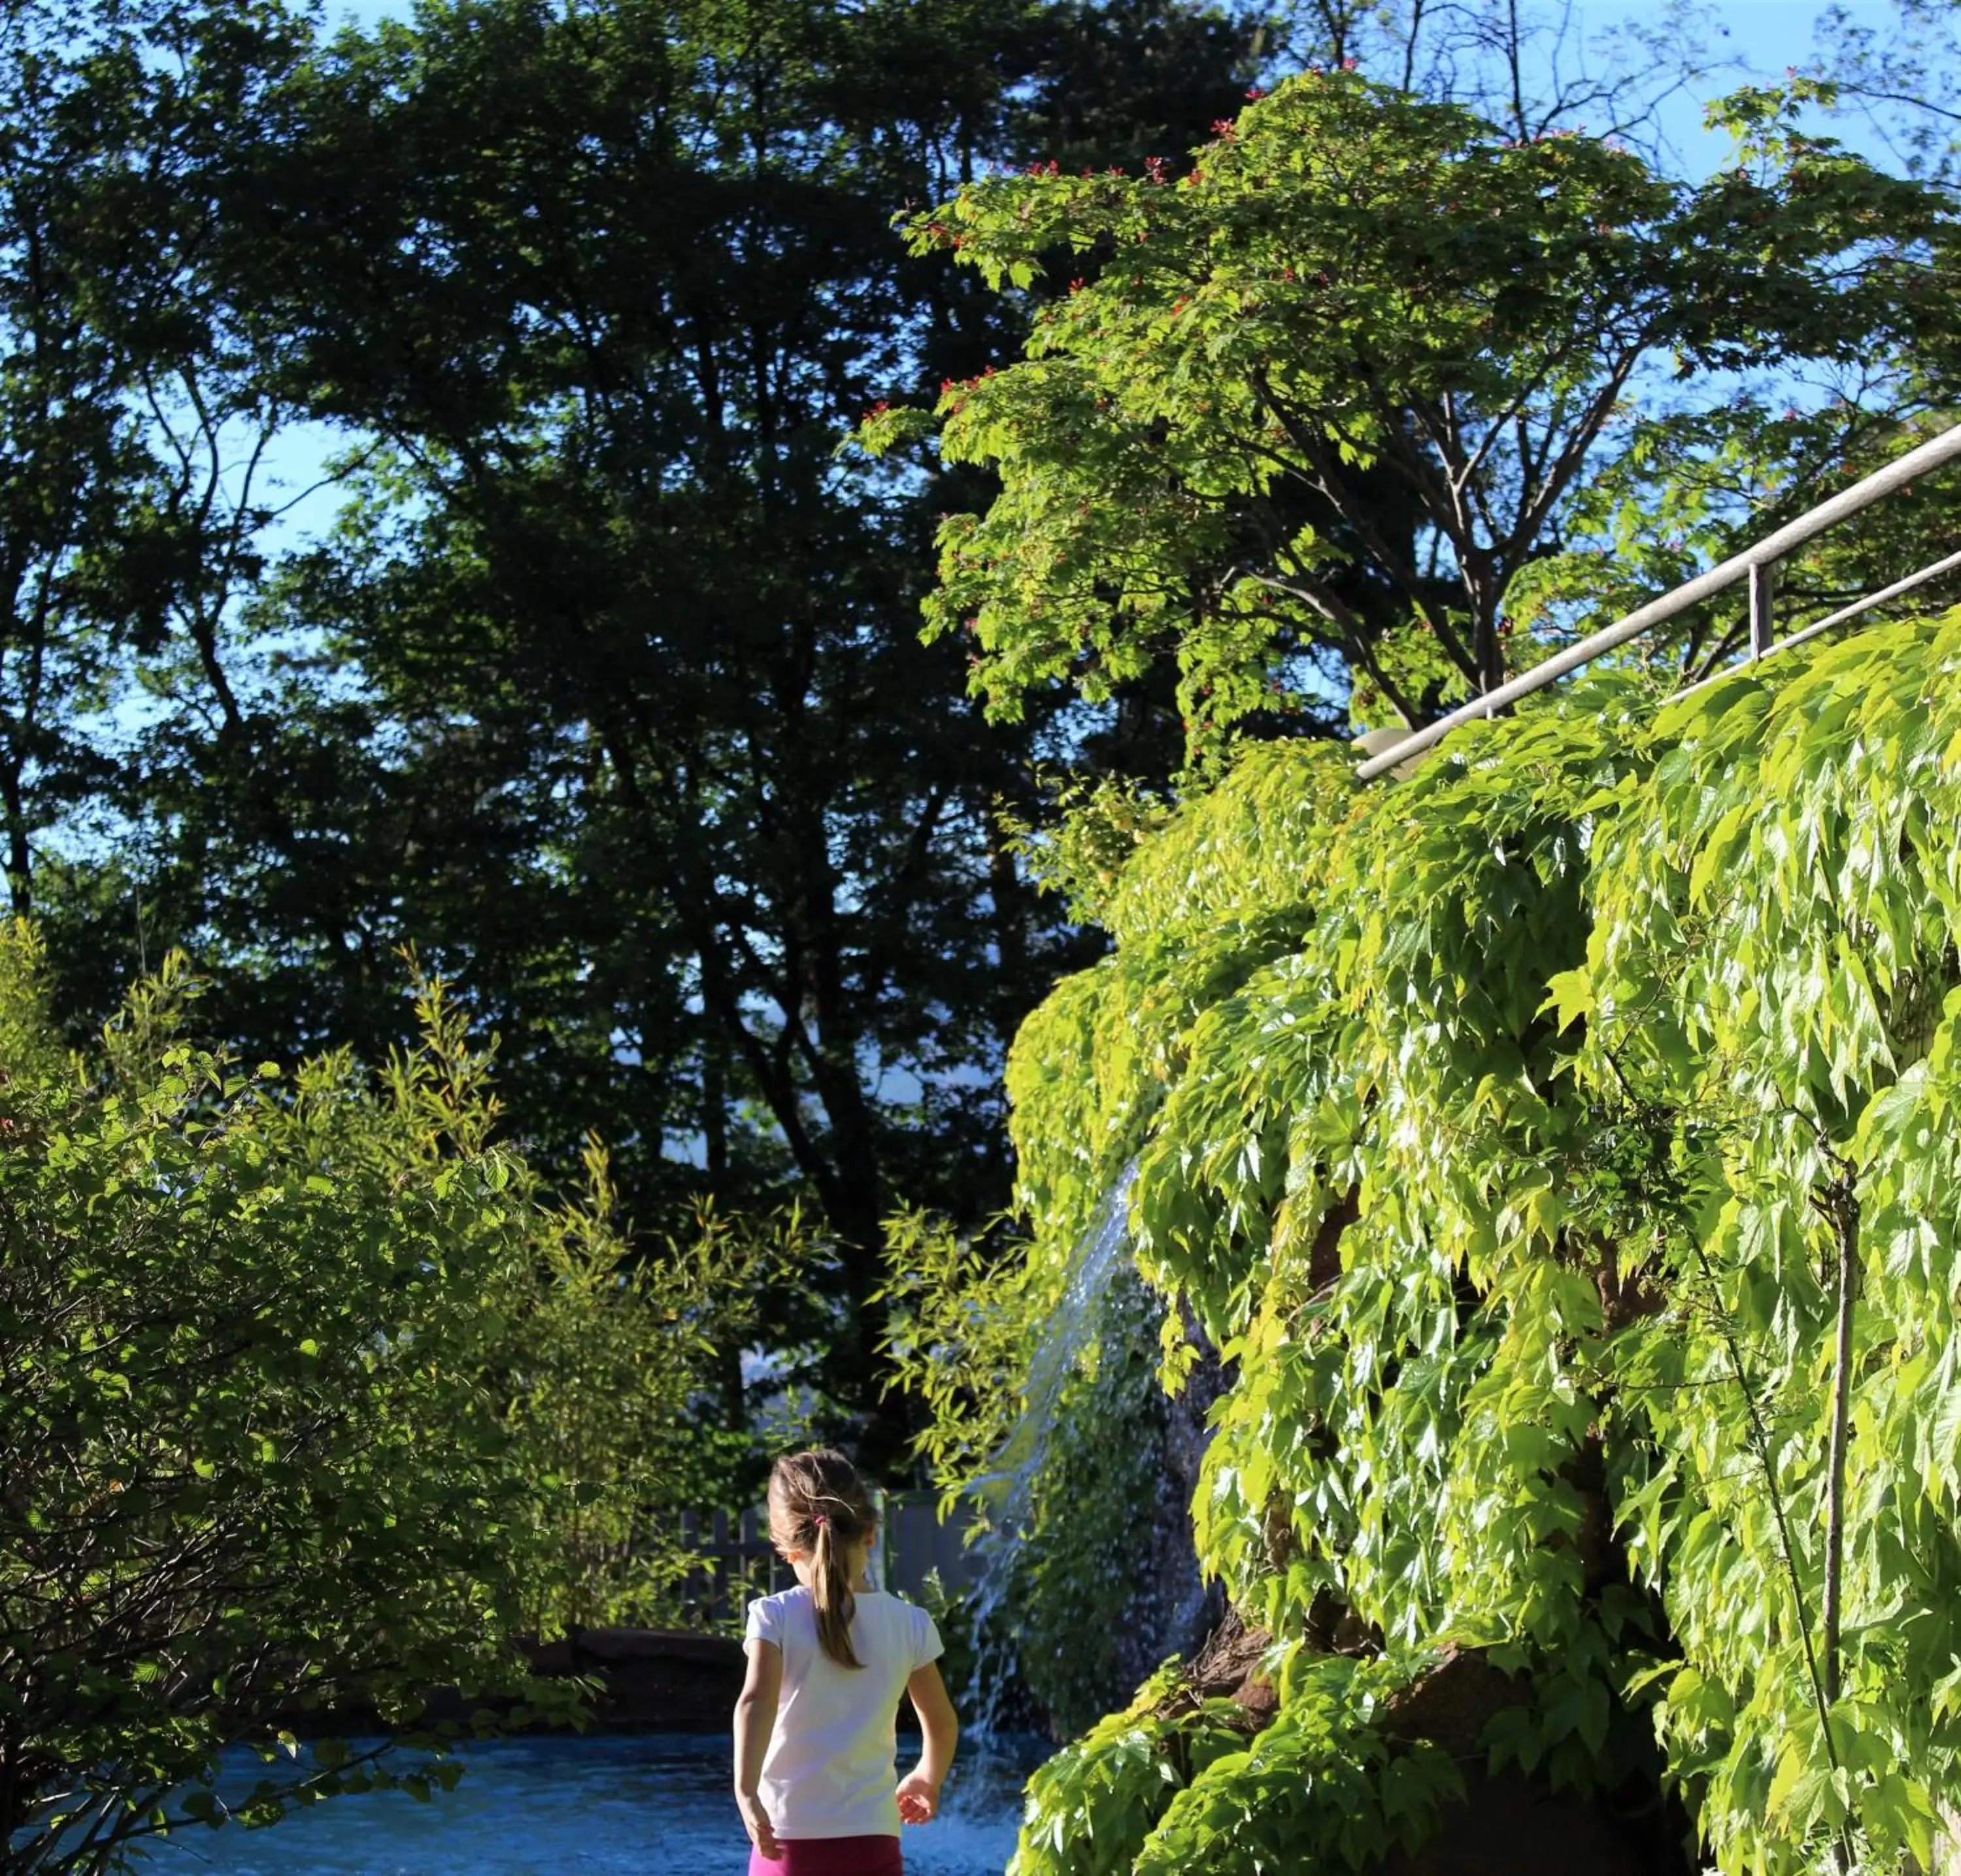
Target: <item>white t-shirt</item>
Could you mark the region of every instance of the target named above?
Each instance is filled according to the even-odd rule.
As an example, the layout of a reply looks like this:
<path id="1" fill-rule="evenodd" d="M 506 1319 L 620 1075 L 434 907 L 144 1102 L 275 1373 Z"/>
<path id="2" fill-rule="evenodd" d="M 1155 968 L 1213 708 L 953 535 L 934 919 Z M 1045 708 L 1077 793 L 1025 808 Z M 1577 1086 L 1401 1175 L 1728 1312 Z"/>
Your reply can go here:
<path id="1" fill-rule="evenodd" d="M 812 1592 L 802 1586 L 748 1603 L 745 1635 L 775 1643 L 783 1651 L 783 1676 L 777 1714 L 759 1782 L 759 1795 L 776 1834 L 789 1840 L 900 1833 L 895 1795 L 896 1709 L 911 1673 L 940 1657 L 943 1647 L 932 1618 L 924 1610 L 882 1590 L 859 1590 L 850 1631 L 853 1651 L 863 1667 L 850 1669 L 832 1660 L 820 1648 Z"/>

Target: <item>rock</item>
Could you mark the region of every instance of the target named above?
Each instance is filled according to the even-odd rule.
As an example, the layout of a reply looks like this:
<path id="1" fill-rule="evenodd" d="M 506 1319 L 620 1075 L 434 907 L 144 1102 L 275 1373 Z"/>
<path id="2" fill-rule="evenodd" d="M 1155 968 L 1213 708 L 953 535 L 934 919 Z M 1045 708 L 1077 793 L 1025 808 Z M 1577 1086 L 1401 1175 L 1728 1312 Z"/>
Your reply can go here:
<path id="1" fill-rule="evenodd" d="M 1262 1672 L 1264 1657 L 1271 1642 L 1265 1632 L 1248 1626 L 1237 1610 L 1228 1606 L 1223 1616 L 1185 1667 L 1180 1695 L 1193 1701 L 1220 1698 L 1232 1699 L 1243 1712 L 1246 1731 L 1255 1734 L 1270 1724 L 1278 1708 L 1277 1692 Z"/>
<path id="2" fill-rule="evenodd" d="M 1379 1866 L 1376 1876 L 1692 1876 L 1698 1865 L 1686 1855 L 1687 1819 L 1655 1788 L 1583 1798 L 1509 1768 L 1492 1773 L 1483 1744 L 1489 1724 L 1503 1710 L 1525 1703 L 1529 1691 L 1524 1677 L 1498 1670 L 1480 1651 L 1452 1649 L 1428 1673 L 1389 1703 L 1382 1730 L 1389 1738 L 1431 1743 L 1458 1763 L 1465 1788 L 1463 1799 L 1443 1807 L 1439 1828 L 1430 1842 L 1413 1854 L 1395 1853 Z"/>
<path id="3" fill-rule="evenodd" d="M 1139 1685 L 1169 1656 L 1189 1656 L 1202 1645 L 1226 1612 L 1223 1595 L 1202 1581 L 1194 1545 L 1191 1510 L 1210 1435 L 1209 1411 L 1231 1383 L 1231 1377 L 1188 1310 L 1181 1312 L 1187 1337 L 1201 1352 L 1182 1390 L 1166 1402 L 1156 1502 L 1149 1508 L 1145 1566 L 1137 1592 L 1127 1610 L 1119 1674 L 1124 1686 Z"/>
<path id="4" fill-rule="evenodd" d="M 1692 1876 L 1697 1866 L 1686 1854 L 1687 1822 L 1679 1807 L 1647 1788 L 1583 1798 L 1511 1769 L 1491 1773 L 1484 1739 L 1493 1718 L 1529 1698 L 1526 1679 L 1498 1669 L 1480 1651 L 1452 1649 L 1434 1668 L 1387 1704 L 1379 1725 L 1385 1738 L 1408 1744 L 1424 1741 L 1449 1753 L 1459 1766 L 1465 1787 L 1462 1800 L 1445 1805 L 1433 1838 L 1414 1853 L 1395 1852 L 1370 1869 L 1368 1876 Z M 1189 1663 L 1169 1715 L 1208 1697 L 1231 1699 L 1242 1708 L 1248 1734 L 1257 1734 L 1271 1721 L 1278 1708 L 1275 1691 L 1261 1670 L 1270 1638 L 1229 1610 Z"/>
<path id="5" fill-rule="evenodd" d="M 1438 1665 L 1389 1702 L 1382 1731 L 1390 1738 L 1426 1741 L 1440 1747 L 1461 1763 L 1483 1756 L 1486 1728 L 1500 1711 L 1525 1704 L 1529 1692 L 1524 1678 L 1499 1670 L 1479 1650 L 1447 1648 Z"/>

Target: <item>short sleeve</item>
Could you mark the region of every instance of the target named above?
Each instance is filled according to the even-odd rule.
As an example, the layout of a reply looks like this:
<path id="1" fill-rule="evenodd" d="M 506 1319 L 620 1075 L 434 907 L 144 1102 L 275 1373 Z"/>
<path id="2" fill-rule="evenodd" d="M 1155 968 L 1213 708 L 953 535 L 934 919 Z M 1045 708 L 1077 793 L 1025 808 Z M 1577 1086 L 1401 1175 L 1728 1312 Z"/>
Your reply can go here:
<path id="1" fill-rule="evenodd" d="M 932 1615 L 923 1608 L 913 1605 L 915 1631 L 912 1672 L 940 1658 L 945 1649 Z"/>
<path id="2" fill-rule="evenodd" d="M 745 1629 L 745 1641 L 758 1639 L 769 1642 L 780 1648 L 783 1643 L 782 1611 L 773 1598 L 754 1600 L 748 1603 Z"/>

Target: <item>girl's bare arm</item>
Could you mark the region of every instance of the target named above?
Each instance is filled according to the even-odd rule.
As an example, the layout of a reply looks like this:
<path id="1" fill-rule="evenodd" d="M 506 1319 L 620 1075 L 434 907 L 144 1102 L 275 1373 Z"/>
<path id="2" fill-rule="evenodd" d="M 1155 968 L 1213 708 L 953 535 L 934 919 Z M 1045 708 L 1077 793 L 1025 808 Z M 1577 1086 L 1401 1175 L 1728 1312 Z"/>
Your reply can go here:
<path id="1" fill-rule="evenodd" d="M 922 1728 L 923 1749 L 920 1763 L 899 1785 L 898 1797 L 902 1819 L 910 1823 L 926 1823 L 937 1813 L 939 1793 L 952 1762 L 958 1734 L 958 1721 L 936 1661 L 916 1670 L 907 1680 L 907 1693 Z"/>
<path id="2" fill-rule="evenodd" d="M 736 1702 L 734 1717 L 735 1788 L 738 1804 L 753 1842 L 767 1859 L 776 1860 L 778 1848 L 773 1828 L 758 1796 L 763 1764 L 776 1720 L 782 1683 L 783 1661 L 781 1648 L 773 1642 L 753 1638 L 745 1643 L 748 1665 L 745 1683 Z"/>

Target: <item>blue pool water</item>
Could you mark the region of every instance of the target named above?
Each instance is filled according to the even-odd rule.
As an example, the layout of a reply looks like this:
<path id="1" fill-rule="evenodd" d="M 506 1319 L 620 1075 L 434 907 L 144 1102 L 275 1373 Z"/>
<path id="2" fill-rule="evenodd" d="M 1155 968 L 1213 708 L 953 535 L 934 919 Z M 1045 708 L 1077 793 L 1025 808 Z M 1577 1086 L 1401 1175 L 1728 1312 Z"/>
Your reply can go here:
<path id="1" fill-rule="evenodd" d="M 728 1739 L 717 1736 L 515 1739 L 470 1745 L 463 1755 L 467 1769 L 458 1786 L 422 1804 L 401 1792 L 380 1792 L 325 1801 L 262 1830 L 190 1828 L 155 1843 L 138 1868 L 177 1876 L 745 1876 L 748 1848 L 730 1796 Z M 905 1830 L 903 1842 L 908 1876 L 1000 1876 L 1013 1849 L 1022 1770 L 971 1757 L 949 1785 L 942 1817 L 933 1824 Z M 266 1771 L 249 1753 L 227 1760 L 219 1788 L 243 1794 Z"/>

